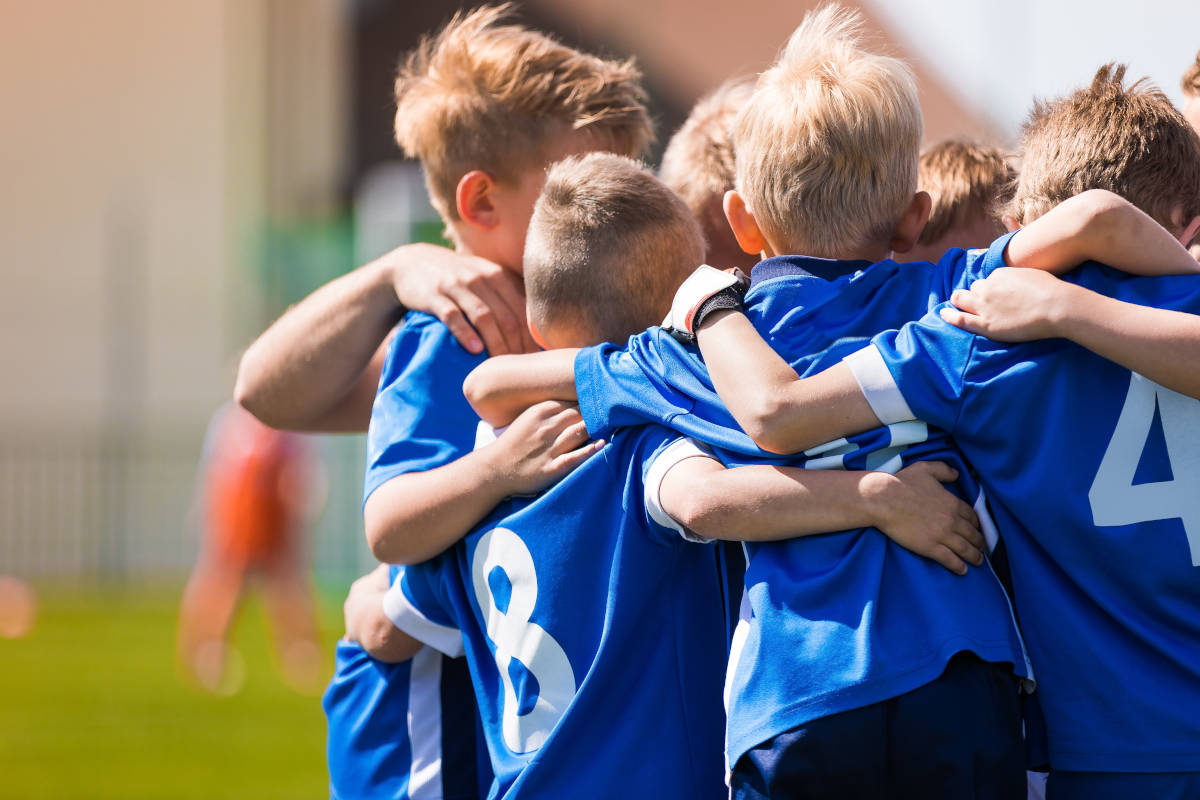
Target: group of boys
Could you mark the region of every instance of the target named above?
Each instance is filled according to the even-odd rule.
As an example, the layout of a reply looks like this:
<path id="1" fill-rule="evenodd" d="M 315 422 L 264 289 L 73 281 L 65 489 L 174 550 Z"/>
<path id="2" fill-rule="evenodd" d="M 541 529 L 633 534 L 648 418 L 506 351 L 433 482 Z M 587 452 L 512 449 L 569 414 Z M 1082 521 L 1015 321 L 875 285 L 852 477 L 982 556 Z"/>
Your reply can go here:
<path id="1" fill-rule="evenodd" d="M 386 564 L 352 586 L 334 679 L 325 697 L 333 798 L 613 797 L 1025 797 L 1028 768 L 1049 769 L 1051 797 L 1200 797 L 1200 505 L 1189 485 L 1200 465 L 1200 285 L 1188 246 L 1200 230 L 1200 138 L 1159 91 L 1105 66 L 1087 89 L 1037 106 L 1025 129 L 1019 178 L 998 153 L 953 142 L 918 157 L 923 122 L 911 70 L 863 45 L 857 15 L 828 6 L 808 15 L 757 81 L 734 81 L 700 104 L 666 150 L 660 180 L 638 162 L 652 135 L 635 66 L 589 56 L 506 20 L 503 7 L 459 15 L 406 59 L 396 82 L 396 141 L 421 164 L 455 252 L 412 244 L 331 283 L 288 312 L 246 352 L 236 398 L 269 425 L 369 432 L 363 518 L 371 551 Z M 696 265 L 752 266 L 749 276 Z M 892 260 L 919 247 L 922 261 Z"/>

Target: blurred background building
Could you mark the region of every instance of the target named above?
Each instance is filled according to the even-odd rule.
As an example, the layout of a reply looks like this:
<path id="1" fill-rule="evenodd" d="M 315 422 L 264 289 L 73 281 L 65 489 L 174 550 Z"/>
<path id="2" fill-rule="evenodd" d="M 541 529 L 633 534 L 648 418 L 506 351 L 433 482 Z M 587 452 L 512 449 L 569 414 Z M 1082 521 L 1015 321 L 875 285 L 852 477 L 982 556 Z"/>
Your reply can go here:
<path id="1" fill-rule="evenodd" d="M 440 0 L 0 0 L 0 90 L 2 118 L 0 236 L 4 261 L 0 320 L 0 572 L 27 577 L 54 575 L 126 577 L 185 569 L 195 552 L 194 537 L 185 524 L 205 419 L 230 393 L 238 352 L 273 318 L 320 283 L 407 239 L 438 234 L 415 168 L 401 163 L 391 136 L 391 82 L 397 56 L 467 3 Z M 914 64 L 921 82 L 929 141 L 960 134 L 1010 145 L 1030 98 L 1083 83 L 1104 60 L 1125 59 L 1177 96 L 1177 79 L 1200 45 L 1200 5 L 1148 0 L 1134 13 L 1116 0 L 1098 0 L 1082 19 L 1071 2 L 874 0 L 862 7 L 882 43 Z M 761 70 L 813 1 L 755 0 L 734 7 L 714 0 L 526 0 L 521 19 L 574 43 L 610 54 L 638 55 L 664 142 L 698 96 L 730 76 Z M 333 479 L 316 540 L 317 574 L 340 584 L 368 566 L 359 513 L 360 441 L 333 439 L 324 447 Z"/>

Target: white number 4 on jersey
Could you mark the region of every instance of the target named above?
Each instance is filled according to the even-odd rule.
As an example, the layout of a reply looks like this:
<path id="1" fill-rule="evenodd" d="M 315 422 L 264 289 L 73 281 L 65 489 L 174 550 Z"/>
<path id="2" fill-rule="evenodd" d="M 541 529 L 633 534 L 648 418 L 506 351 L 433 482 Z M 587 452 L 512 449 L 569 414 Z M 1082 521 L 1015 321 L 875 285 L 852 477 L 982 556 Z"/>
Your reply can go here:
<path id="1" fill-rule="evenodd" d="M 1121 526 L 1156 520 L 1179 518 L 1183 523 L 1194 566 L 1200 566 L 1200 402 L 1163 387 L 1134 372 L 1123 408 L 1090 490 L 1089 497 L 1094 523 L 1098 526 Z M 1156 407 L 1161 419 L 1173 480 L 1134 485 L 1133 481 L 1150 433 Z"/>

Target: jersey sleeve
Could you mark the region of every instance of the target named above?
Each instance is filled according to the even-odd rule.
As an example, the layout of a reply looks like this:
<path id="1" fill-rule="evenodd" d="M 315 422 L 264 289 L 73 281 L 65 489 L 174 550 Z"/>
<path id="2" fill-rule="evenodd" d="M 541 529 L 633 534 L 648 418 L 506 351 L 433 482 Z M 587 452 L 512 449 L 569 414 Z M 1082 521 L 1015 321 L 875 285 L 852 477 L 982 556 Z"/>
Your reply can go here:
<path id="1" fill-rule="evenodd" d="M 623 349 L 607 344 L 584 348 L 577 356 L 575 362 L 575 379 L 580 411 L 589 433 L 594 437 L 607 439 L 616 428 L 651 423 L 669 424 L 671 419 L 690 412 L 694 404 L 693 399 L 669 384 L 666 377 L 684 371 L 677 353 L 671 348 L 659 349 L 652 330 L 631 338 L 627 347 Z"/>
<path id="2" fill-rule="evenodd" d="M 907 324 L 900 329 L 877 334 L 869 346 L 850 355 L 845 360 L 872 409 L 885 426 L 915 418 L 953 433 L 967 387 L 965 379 L 976 346 L 976 336 L 943 322 L 936 308 L 920 320 Z"/>
<path id="3" fill-rule="evenodd" d="M 428 470 L 451 462 L 472 450 L 479 421 L 463 394 L 462 385 L 467 375 L 485 356 L 470 354 L 455 341 L 448 328 L 429 315 L 410 312 L 389 347 L 372 411 L 367 443 L 367 464 L 364 485 L 364 501 L 383 483 L 401 474 Z"/>
<path id="4" fill-rule="evenodd" d="M 451 657 L 460 657 L 464 652 L 461 630 L 444 595 L 440 590 L 440 574 L 448 556 L 444 555 L 418 565 L 406 567 L 385 594 L 382 602 L 385 615 L 399 629 L 425 644 Z"/>
<path id="5" fill-rule="evenodd" d="M 663 506 L 660 497 L 663 480 L 671 469 L 683 461 L 692 458 L 703 458 L 717 460 L 711 449 L 693 439 L 685 437 L 678 437 L 659 447 L 650 457 L 645 467 L 645 474 L 643 482 L 644 494 L 644 505 L 649 518 L 663 528 L 674 532 L 688 542 L 707 543 L 712 541 L 693 532 L 672 517 Z"/>
<path id="6" fill-rule="evenodd" d="M 582 350 L 576 358 L 575 376 L 581 414 L 592 437 L 610 438 L 617 428 L 649 424 L 658 424 L 716 447 L 757 454 L 761 452 L 741 429 L 721 401 L 712 384 L 697 348 L 681 344 L 660 328 L 653 328 L 630 339 L 624 349 L 603 345 Z"/>
<path id="7" fill-rule="evenodd" d="M 1005 250 L 1016 232 L 1012 232 L 997 238 L 988 248 L 953 252 L 949 253 L 939 262 L 938 267 L 941 273 L 943 293 L 938 299 L 944 302 L 949 300 L 954 289 L 967 289 L 974 281 L 987 277 L 998 268 L 1007 266 L 1004 257 Z"/>

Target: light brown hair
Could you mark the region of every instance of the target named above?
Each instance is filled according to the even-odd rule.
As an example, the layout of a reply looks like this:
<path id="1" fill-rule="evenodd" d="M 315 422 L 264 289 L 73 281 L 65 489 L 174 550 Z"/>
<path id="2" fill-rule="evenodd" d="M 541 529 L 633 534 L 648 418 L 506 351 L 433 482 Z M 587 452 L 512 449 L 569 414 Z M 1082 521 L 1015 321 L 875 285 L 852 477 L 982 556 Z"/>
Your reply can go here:
<path id="1" fill-rule="evenodd" d="M 930 194 L 932 201 L 930 217 L 918 241 L 923 245 L 936 243 L 952 230 L 986 219 L 995 221 L 999 229 L 998 210 L 1012 195 L 1016 173 L 1000 150 L 968 141 L 951 139 L 938 143 L 922 153 L 919 162 L 918 187 Z"/>
<path id="2" fill-rule="evenodd" d="M 744 77 L 728 81 L 696 102 L 687 119 L 666 145 L 659 171 L 660 180 L 681 197 L 697 217 L 701 219 L 715 196 L 719 202 L 727 191 L 733 188 L 736 179 L 732 131 L 735 119 L 754 91 L 754 79 Z"/>
<path id="3" fill-rule="evenodd" d="M 1181 82 L 1181 87 L 1184 95 L 1190 98 L 1195 97 L 1200 97 L 1200 52 L 1198 52 L 1195 61 L 1188 67 L 1183 76 Z"/>
<path id="4" fill-rule="evenodd" d="M 683 201 L 642 165 L 624 157 L 606 153 L 593 153 L 560 161 L 551 168 L 533 214 L 525 242 L 524 275 L 530 317 L 543 333 L 551 325 L 566 324 L 598 341 L 623 343 L 629 336 L 661 322 L 669 309 L 676 288 L 704 258 L 704 241 L 697 222 Z"/>
<path id="5" fill-rule="evenodd" d="M 566 46 L 541 33 L 513 24 L 503 24 L 512 8 L 507 4 L 458 13 L 436 36 L 427 37 L 402 61 L 395 84 L 395 139 L 405 154 L 421 161 L 433 204 L 448 222 L 457 218 L 455 191 L 461 176 L 479 168 L 499 181 L 514 182 L 521 171 L 544 161 L 547 145 L 570 131 L 582 131 L 596 137 L 596 147 L 640 156 L 654 136 L 645 106 L 641 75 L 633 61 L 604 60 Z"/>
<path id="6" fill-rule="evenodd" d="M 924 125 L 912 69 L 897 59 L 869 52 L 862 47 L 862 15 L 831 5 L 808 14 L 787 42 L 776 63 L 760 76 L 754 93 L 738 118 L 734 131 L 738 188 L 763 233 L 780 247 L 817 256 L 838 257 L 843 251 L 890 237 L 917 189 L 917 158 Z"/>
<path id="7" fill-rule="evenodd" d="M 1161 90 L 1144 78 L 1124 87 L 1126 66 L 1110 63 L 1099 68 L 1090 86 L 1050 101 L 1036 101 L 1022 132 L 1021 167 L 1015 194 L 1004 211 L 1022 225 L 1067 199 L 1089 189 L 1105 189 L 1121 195 L 1170 230 L 1177 227 L 1171 216 L 1178 208 L 1186 220 L 1200 214 L 1200 138 Z"/>

